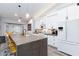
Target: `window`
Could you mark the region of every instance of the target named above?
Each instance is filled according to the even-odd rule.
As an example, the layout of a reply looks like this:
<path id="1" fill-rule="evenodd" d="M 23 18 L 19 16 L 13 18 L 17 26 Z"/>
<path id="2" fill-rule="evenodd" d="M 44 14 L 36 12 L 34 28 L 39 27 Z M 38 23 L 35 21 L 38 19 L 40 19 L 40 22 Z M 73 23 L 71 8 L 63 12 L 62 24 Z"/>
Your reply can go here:
<path id="1" fill-rule="evenodd" d="M 23 32 L 23 25 L 19 24 L 7 24 L 6 28 L 6 32 L 12 32 L 14 34 L 22 34 Z"/>

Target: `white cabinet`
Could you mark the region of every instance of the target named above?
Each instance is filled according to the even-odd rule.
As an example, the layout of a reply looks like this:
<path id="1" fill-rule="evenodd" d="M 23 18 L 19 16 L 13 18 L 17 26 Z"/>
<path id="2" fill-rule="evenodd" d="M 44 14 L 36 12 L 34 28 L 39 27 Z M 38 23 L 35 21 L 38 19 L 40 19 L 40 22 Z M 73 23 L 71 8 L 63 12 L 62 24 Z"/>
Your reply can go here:
<path id="1" fill-rule="evenodd" d="M 79 44 L 77 44 L 65 41 L 61 41 L 59 45 L 61 46 L 57 48 L 59 49 L 57 50 L 65 52 L 66 53 L 74 56 L 78 56 L 79 54 Z"/>
<path id="2" fill-rule="evenodd" d="M 67 6 L 66 8 L 60 9 L 58 12 L 58 21 L 65 21 L 67 16 Z"/>
<path id="3" fill-rule="evenodd" d="M 58 44 L 58 50 L 62 51 L 71 55 L 77 55 L 75 56 L 79 55 L 79 49 L 78 51 L 79 47 L 79 19 L 78 21 L 79 17 L 79 6 L 75 5 L 77 4 L 72 4 L 74 5 L 69 5 L 71 6 L 67 7 L 67 11 L 68 19 L 67 24 L 64 24 L 67 26 L 65 31 L 64 34 L 67 34 L 62 38 L 67 38 L 65 39 L 67 40 L 59 39 Z M 63 35 L 63 33 L 61 32 L 59 32 L 59 38 L 62 37 Z M 61 35 L 61 33 L 62 33 L 62 34 Z"/>
<path id="4" fill-rule="evenodd" d="M 51 28 L 52 26 L 56 28 L 58 28 L 60 22 L 67 20 L 66 19 L 67 14 L 66 16 L 67 8 L 65 8 L 63 9 L 58 11 L 53 14 L 48 16 L 46 20 L 46 26 L 47 28 Z M 63 25 L 62 24 L 62 26 L 63 26 Z"/>
<path id="5" fill-rule="evenodd" d="M 48 43 L 49 45 L 53 45 L 54 47 L 55 42 L 53 37 L 52 36 L 48 36 Z"/>
<path id="6" fill-rule="evenodd" d="M 48 45 L 55 47 L 57 47 L 57 36 L 47 35 L 48 41 Z"/>
<path id="7" fill-rule="evenodd" d="M 41 27 L 39 26 L 43 24 L 46 25 L 46 17 L 41 17 L 37 19 L 34 21 L 35 25 L 34 23 L 35 29 L 39 29 Z"/>
<path id="8" fill-rule="evenodd" d="M 68 16 L 69 18 L 67 22 L 67 41 L 74 42 L 75 43 L 79 43 L 79 6 L 76 5 L 78 4 L 74 4 L 68 7 Z"/>
<path id="9" fill-rule="evenodd" d="M 79 6 L 76 5 L 78 4 L 74 4 L 68 7 L 68 16 L 69 20 L 72 20 L 79 19 Z"/>
<path id="10" fill-rule="evenodd" d="M 73 21 L 68 21 L 67 24 L 67 41 L 74 42 L 75 43 L 79 43 L 79 20 L 71 20 Z"/>
<path id="11" fill-rule="evenodd" d="M 66 40 L 66 33 L 65 22 L 67 15 L 67 8 L 62 8 L 64 9 L 61 9 L 53 14 L 51 16 L 47 17 L 46 22 L 46 27 L 48 28 L 53 26 L 54 27 L 57 29 L 59 28 L 57 27 L 63 27 L 63 30 L 58 32 L 58 36 L 48 36 L 48 44 L 52 46 L 58 47 L 59 45 L 58 44 L 58 40 Z"/>

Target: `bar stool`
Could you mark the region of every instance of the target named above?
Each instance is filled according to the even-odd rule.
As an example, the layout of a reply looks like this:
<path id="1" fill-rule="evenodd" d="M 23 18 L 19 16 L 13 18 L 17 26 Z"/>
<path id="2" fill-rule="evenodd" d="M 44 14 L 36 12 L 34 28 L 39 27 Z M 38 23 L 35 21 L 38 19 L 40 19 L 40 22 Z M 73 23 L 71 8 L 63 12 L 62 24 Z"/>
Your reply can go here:
<path id="1" fill-rule="evenodd" d="M 11 37 L 12 33 L 6 33 L 7 38 L 7 42 L 9 50 L 11 53 L 11 54 L 16 55 L 16 45 L 14 41 L 13 41 Z"/>

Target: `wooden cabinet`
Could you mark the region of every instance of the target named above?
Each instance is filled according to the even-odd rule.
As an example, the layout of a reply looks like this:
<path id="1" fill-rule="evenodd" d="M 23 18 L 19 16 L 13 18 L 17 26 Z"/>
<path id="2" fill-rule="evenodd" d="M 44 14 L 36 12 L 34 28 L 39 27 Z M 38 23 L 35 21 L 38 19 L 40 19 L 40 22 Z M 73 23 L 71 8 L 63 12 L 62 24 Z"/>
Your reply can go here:
<path id="1" fill-rule="evenodd" d="M 40 40 L 28 43 L 17 46 L 17 53 L 16 51 L 18 57 L 19 56 L 47 56 L 47 39 L 44 39 Z"/>

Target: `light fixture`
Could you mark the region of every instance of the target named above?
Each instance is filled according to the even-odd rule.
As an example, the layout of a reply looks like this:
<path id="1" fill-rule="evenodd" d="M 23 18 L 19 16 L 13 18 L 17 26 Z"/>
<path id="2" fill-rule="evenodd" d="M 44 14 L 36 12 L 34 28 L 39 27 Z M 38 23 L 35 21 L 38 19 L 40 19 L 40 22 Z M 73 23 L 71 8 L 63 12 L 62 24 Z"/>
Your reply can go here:
<path id="1" fill-rule="evenodd" d="M 21 22 L 21 19 L 18 19 L 18 22 Z"/>
<path id="2" fill-rule="evenodd" d="M 18 16 L 16 12 L 14 15 L 14 16 Z"/>
<path id="3" fill-rule="evenodd" d="M 15 14 L 19 17 L 18 22 L 21 22 L 22 18 L 21 15 L 20 11 L 21 13 L 21 5 L 18 5 L 18 9 L 19 7 L 18 12 L 19 10 L 18 14 L 19 15 Z"/>
<path id="4" fill-rule="evenodd" d="M 28 12 L 26 15 L 26 18 L 29 18 L 30 16 Z"/>

